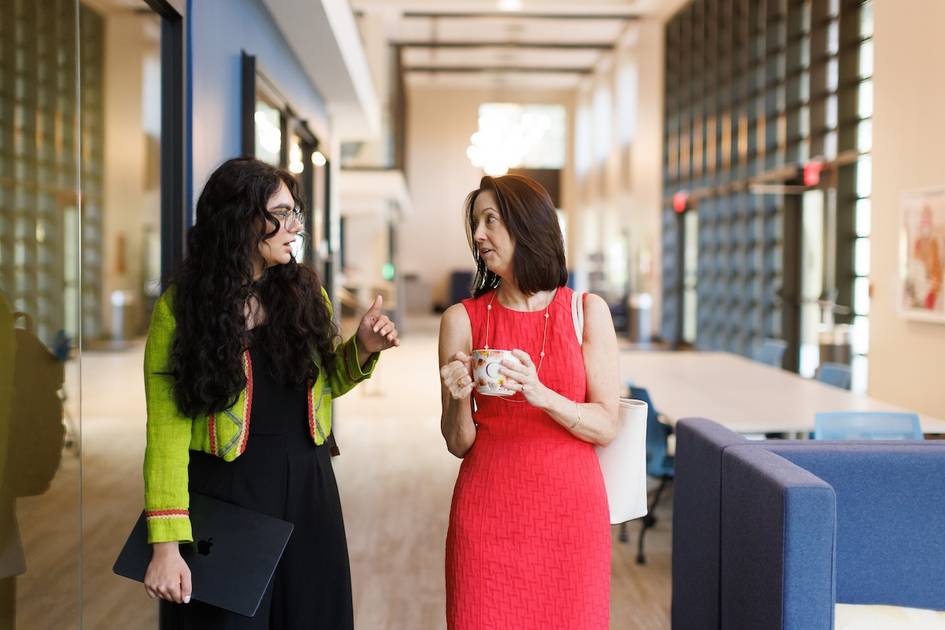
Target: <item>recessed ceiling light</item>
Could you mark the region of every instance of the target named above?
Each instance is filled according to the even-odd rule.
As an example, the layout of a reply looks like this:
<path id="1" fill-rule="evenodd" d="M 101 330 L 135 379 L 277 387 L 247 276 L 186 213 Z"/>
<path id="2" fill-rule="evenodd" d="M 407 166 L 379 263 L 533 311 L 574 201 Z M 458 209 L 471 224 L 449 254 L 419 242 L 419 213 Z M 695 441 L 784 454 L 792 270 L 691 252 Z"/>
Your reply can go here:
<path id="1" fill-rule="evenodd" d="M 498 9 L 502 11 L 520 11 L 522 8 L 522 0 L 498 0 Z"/>

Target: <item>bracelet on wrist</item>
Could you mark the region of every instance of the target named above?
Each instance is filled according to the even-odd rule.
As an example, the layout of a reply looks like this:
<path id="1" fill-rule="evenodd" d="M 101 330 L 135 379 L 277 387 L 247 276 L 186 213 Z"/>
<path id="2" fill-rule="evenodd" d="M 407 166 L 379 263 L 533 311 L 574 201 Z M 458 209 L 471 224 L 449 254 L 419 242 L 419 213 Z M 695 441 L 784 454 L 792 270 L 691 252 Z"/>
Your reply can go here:
<path id="1" fill-rule="evenodd" d="M 576 401 L 574 401 L 575 407 L 576 416 L 574 421 L 567 429 L 572 430 L 579 425 L 581 420 L 580 407 L 579 403 Z"/>

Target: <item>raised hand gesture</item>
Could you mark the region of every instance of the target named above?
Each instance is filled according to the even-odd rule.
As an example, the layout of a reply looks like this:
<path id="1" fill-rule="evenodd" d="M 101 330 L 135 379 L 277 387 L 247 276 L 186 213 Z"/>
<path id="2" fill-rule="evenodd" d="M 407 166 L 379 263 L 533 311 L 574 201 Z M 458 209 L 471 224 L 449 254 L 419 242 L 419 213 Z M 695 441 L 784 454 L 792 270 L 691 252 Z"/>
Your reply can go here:
<path id="1" fill-rule="evenodd" d="M 379 294 L 370 308 L 361 319 L 356 335 L 360 349 L 371 354 L 383 351 L 392 347 L 400 345 L 395 325 L 387 316 L 383 314 L 381 309 L 383 302 L 382 298 Z"/>

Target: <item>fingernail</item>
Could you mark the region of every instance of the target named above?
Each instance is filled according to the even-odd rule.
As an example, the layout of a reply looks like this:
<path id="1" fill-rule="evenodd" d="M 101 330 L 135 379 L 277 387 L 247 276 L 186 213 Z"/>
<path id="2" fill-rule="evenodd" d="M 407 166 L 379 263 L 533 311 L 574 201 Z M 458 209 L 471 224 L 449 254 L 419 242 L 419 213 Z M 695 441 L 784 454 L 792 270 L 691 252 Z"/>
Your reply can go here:
<path id="1" fill-rule="evenodd" d="M 184 597 L 183 602 L 184 604 L 188 604 L 190 602 L 191 598 L 189 595 Z"/>

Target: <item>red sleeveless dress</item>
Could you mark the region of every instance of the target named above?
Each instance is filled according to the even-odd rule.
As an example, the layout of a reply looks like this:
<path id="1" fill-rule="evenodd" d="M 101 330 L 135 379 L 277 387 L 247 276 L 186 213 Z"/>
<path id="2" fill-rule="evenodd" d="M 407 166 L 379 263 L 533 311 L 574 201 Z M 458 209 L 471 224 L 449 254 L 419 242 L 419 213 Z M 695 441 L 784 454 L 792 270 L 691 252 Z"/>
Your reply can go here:
<path id="1" fill-rule="evenodd" d="M 610 534 L 608 505 L 602 476 L 593 446 L 573 436 L 546 413 L 530 405 L 520 394 L 505 398 L 474 394 L 477 437 L 462 463 L 454 489 L 446 549 L 447 618 L 449 630 L 607 630 L 609 623 L 610 567 Z M 571 313 L 572 290 L 559 287 L 549 309 L 545 357 L 538 376 L 543 384 L 571 400 L 585 402 L 586 378 L 582 352 L 576 338 Z M 491 309 L 488 346 L 495 349 L 523 349 L 538 366 L 544 326 L 544 311 L 520 312 L 503 307 L 496 298 Z M 473 350 L 485 347 L 487 305 L 492 291 L 480 297 L 463 301 L 471 322 Z"/>

